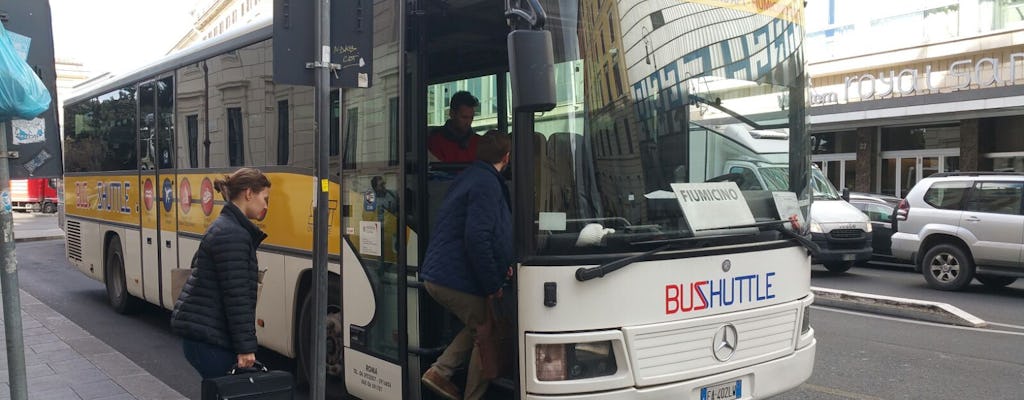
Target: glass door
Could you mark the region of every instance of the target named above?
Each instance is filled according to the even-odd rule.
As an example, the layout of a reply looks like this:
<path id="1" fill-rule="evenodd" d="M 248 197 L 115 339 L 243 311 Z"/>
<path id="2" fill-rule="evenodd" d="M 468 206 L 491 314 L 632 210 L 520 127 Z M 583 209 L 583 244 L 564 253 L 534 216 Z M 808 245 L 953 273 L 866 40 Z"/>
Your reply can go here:
<path id="1" fill-rule="evenodd" d="M 897 154 L 883 154 L 880 167 L 879 192 L 883 194 L 905 197 L 912 187 L 923 178 L 942 172 L 954 172 L 959 171 L 959 161 L 958 150 L 947 155 L 943 154 L 917 154 L 913 153 Z"/>

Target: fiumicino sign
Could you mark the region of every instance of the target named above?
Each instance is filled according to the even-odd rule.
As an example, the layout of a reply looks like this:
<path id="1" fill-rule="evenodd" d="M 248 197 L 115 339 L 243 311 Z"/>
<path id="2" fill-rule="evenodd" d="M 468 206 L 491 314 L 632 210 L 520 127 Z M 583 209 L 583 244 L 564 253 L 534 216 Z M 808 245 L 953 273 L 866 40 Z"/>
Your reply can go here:
<path id="1" fill-rule="evenodd" d="M 695 236 L 702 236 L 719 233 L 719 229 L 735 226 L 754 224 L 755 220 L 745 199 L 735 182 L 716 182 L 712 183 L 674 183 L 670 185 L 682 209 L 684 215 Z"/>

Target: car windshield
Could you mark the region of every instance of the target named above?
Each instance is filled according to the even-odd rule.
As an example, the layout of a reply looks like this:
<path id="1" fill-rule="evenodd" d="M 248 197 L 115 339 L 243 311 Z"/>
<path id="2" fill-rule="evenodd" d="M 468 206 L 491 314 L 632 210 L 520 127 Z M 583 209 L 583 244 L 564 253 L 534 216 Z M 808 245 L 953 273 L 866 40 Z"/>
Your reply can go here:
<path id="1" fill-rule="evenodd" d="M 828 180 L 824 176 L 818 168 L 812 168 L 812 180 L 811 184 L 813 196 L 815 200 L 840 200 L 841 196 Z"/>

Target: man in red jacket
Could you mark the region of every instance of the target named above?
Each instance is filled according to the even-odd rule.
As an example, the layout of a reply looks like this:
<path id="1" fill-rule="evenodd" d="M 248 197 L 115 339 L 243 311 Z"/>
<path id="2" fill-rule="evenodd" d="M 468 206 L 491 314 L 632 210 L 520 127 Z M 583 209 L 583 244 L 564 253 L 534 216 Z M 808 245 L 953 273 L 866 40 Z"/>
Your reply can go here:
<path id="1" fill-rule="evenodd" d="M 477 145 L 480 136 L 475 133 L 471 126 L 475 115 L 476 109 L 480 104 L 477 98 L 467 91 L 460 91 L 453 94 L 450 100 L 449 117 L 444 126 L 433 129 L 428 138 L 428 148 L 431 154 L 441 162 L 450 163 L 470 163 L 476 160 Z"/>

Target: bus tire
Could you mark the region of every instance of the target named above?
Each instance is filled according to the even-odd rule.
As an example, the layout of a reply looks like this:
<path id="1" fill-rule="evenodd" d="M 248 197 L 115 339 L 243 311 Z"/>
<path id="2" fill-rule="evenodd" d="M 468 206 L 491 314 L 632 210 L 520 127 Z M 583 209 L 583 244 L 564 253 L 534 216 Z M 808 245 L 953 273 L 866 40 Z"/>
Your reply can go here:
<path id="1" fill-rule="evenodd" d="M 119 238 L 115 235 L 107 245 L 104 269 L 105 284 L 107 293 L 108 300 L 113 309 L 121 314 L 130 314 L 138 311 L 141 306 L 141 301 L 137 298 L 128 293 L 125 276 L 123 251 Z"/>
<path id="2" fill-rule="evenodd" d="M 345 393 L 343 374 L 343 336 L 340 297 L 340 279 L 339 275 L 329 274 L 328 279 L 328 313 L 326 322 L 327 328 L 326 392 L 330 399 L 332 395 Z M 313 299 L 315 289 L 311 283 L 300 303 L 296 331 L 296 380 L 298 386 L 306 386 L 309 382 L 310 374 L 308 370 L 312 357 L 313 348 L 311 340 L 314 308 Z"/>
<path id="3" fill-rule="evenodd" d="M 42 212 L 45 213 L 49 214 L 56 213 L 57 211 L 57 207 L 55 203 L 49 202 L 47 202 L 42 205 Z"/>

